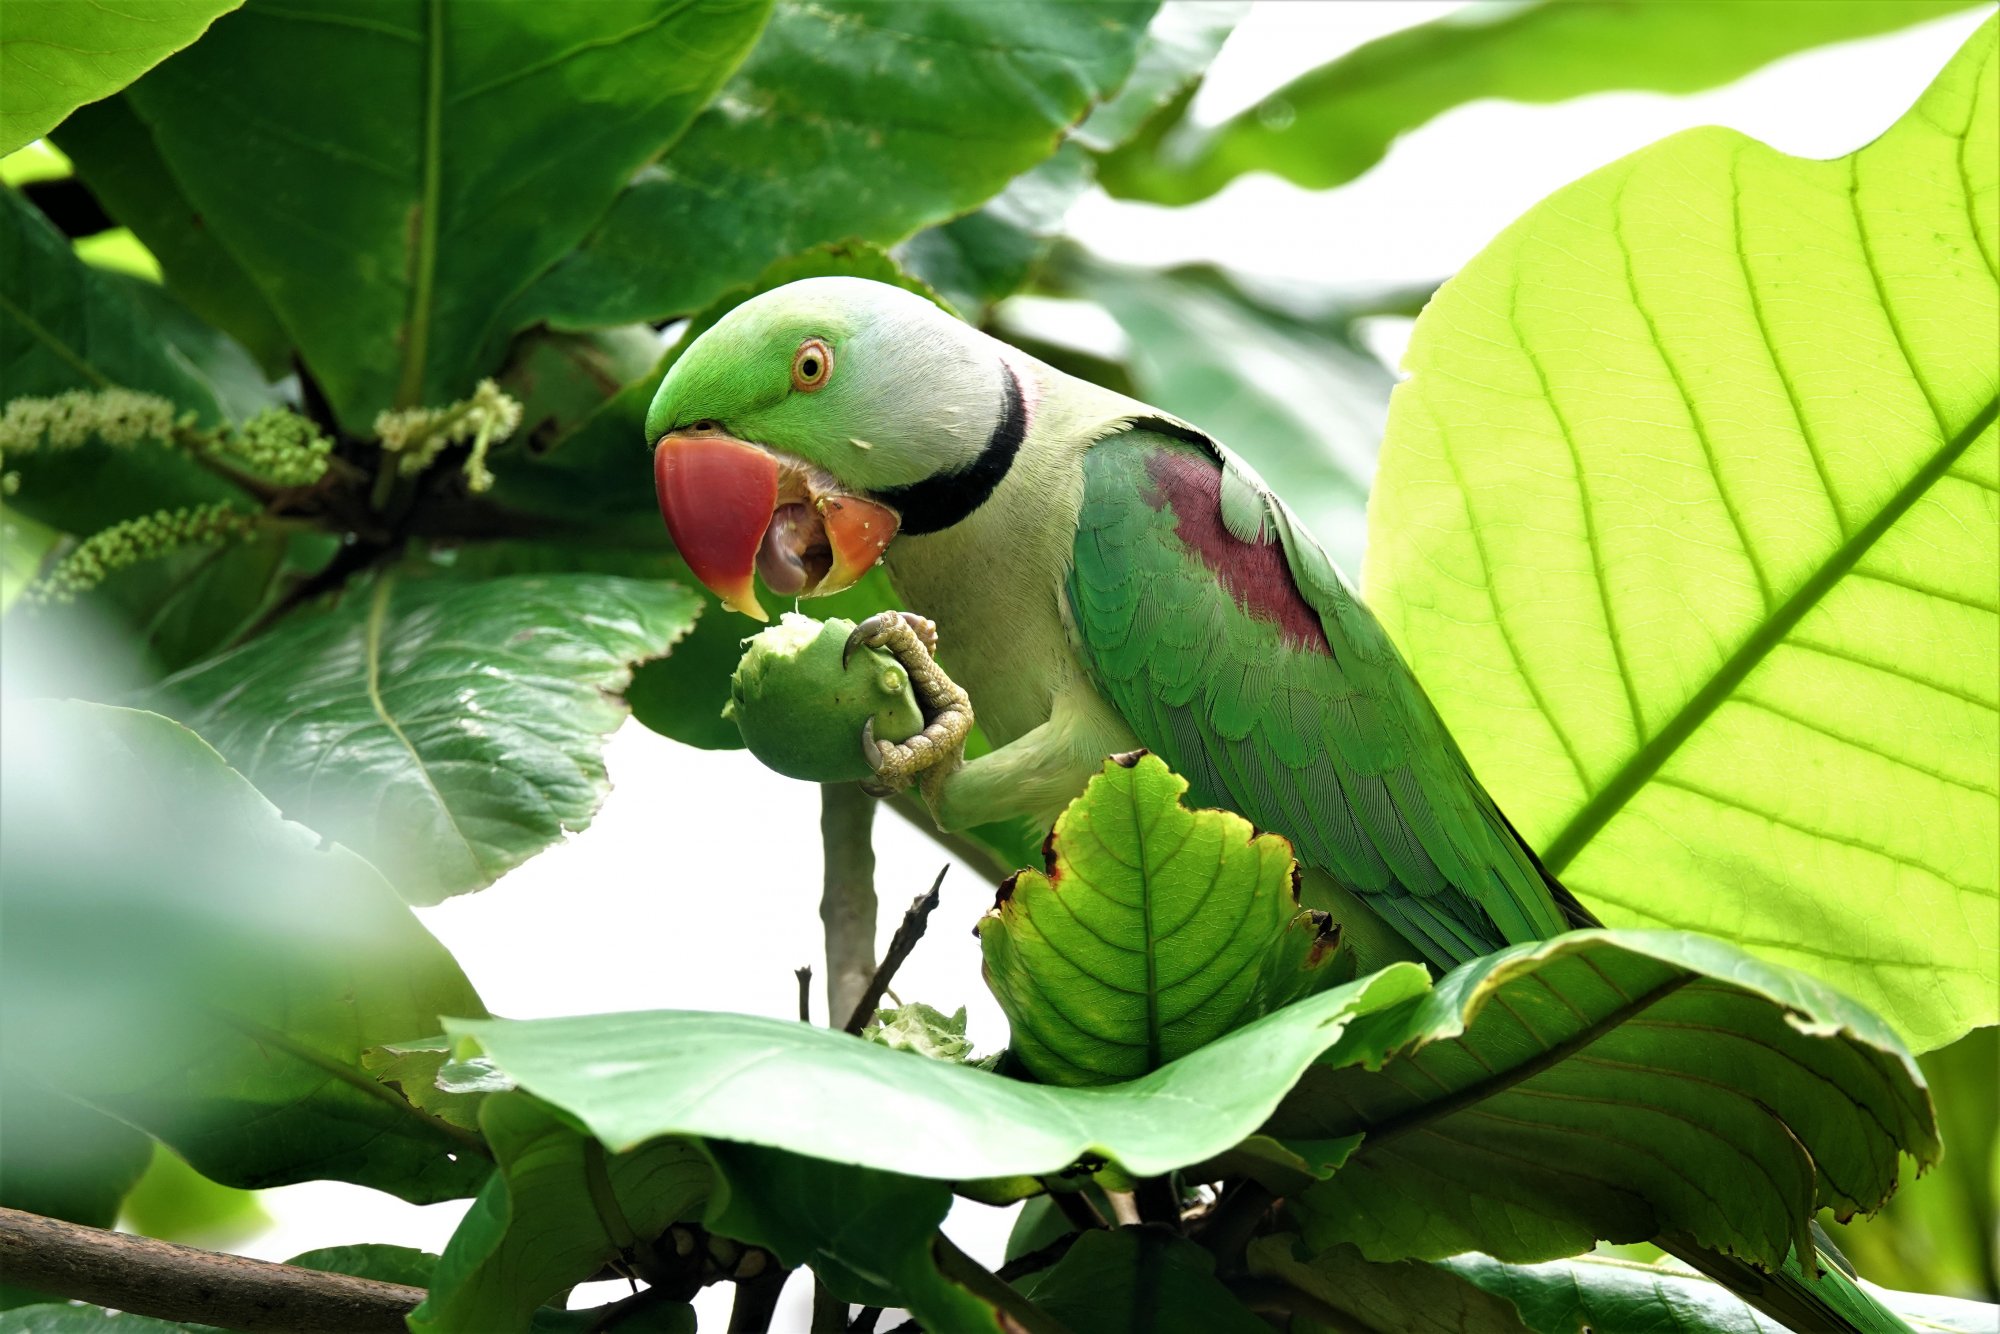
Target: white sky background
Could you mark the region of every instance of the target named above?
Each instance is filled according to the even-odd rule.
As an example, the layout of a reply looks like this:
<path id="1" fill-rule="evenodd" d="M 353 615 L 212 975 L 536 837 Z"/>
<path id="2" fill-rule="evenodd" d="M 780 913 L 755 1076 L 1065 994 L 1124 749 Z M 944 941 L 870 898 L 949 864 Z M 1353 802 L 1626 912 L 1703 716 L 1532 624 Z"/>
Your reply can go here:
<path id="1" fill-rule="evenodd" d="M 522 1018 L 635 1009 L 716 1009 L 794 1017 L 796 965 L 819 962 L 817 788 L 771 774 L 742 752 L 701 753 L 627 724 L 606 752 L 614 790 L 594 826 L 483 891 L 419 913 L 455 954 L 494 1012 Z M 1214 198 L 1186 209 L 1163 209 L 1087 195 L 1070 214 L 1070 233 L 1112 259 L 1156 265 L 1208 259 L 1258 274 L 1370 286 L 1434 279 L 1453 273 L 1502 227 L 1557 187 L 1644 145 L 1693 125 L 1724 124 L 1798 155 L 1836 157 L 1876 137 L 1910 104 L 1989 11 L 1980 9 L 1887 36 L 1799 54 L 1721 90 L 1685 97 L 1616 92 L 1544 107 L 1484 100 L 1448 113 L 1400 141 L 1382 164 L 1348 187 L 1313 194 L 1266 175 L 1240 179 Z M 1285 81 L 1363 42 L 1460 7 L 1429 0 L 1345 0 L 1341 3 L 1264 2 L 1241 23 L 1213 67 L 1194 111 L 1210 122 L 1251 104 Z M 276 1260 L 319 1246 L 378 1240 L 441 1251 L 467 1202 L 418 1208 L 362 1187 L 318 1182 L 264 1193 L 274 1226 L 238 1250 Z M 1005 1044 L 1006 1026 L 980 981 L 973 924 L 991 902 L 991 887 L 955 865 L 925 939 L 897 976 L 896 992 L 948 1011 L 965 1004 L 981 1051 Z M 877 824 L 882 943 L 946 858 L 933 842 L 885 809 Z M 980 1260 L 998 1263 L 1010 1214 L 962 1202 L 949 1223 L 954 1237 Z M 807 1285 L 794 1281 L 773 1327 L 781 1334 L 806 1328 Z M 705 1330 L 725 1325 L 730 1289 L 722 1284 L 697 1301 Z M 1377 331 L 1377 350 L 1399 357 L 1408 324 Z M 595 1304 L 620 1292 L 580 1290 L 576 1304 Z M 823 990 L 815 978 L 814 1019 L 824 1022 Z M 793 831 L 787 843 L 759 843 L 774 830 Z"/>

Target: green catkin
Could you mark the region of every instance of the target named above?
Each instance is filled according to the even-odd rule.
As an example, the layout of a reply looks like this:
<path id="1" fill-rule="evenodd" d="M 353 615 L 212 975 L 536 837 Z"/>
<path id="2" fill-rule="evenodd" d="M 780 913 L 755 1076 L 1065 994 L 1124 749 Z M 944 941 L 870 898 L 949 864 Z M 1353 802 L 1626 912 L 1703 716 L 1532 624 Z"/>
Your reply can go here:
<path id="1" fill-rule="evenodd" d="M 120 522 L 87 537 L 26 591 L 26 600 L 42 604 L 66 603 L 95 587 L 113 573 L 145 561 L 157 559 L 194 544 L 216 544 L 240 538 L 256 528 L 256 516 L 231 507 L 226 501 L 161 511 Z"/>
<path id="2" fill-rule="evenodd" d="M 477 493 L 489 489 L 495 478 L 485 465 L 489 446 L 505 441 L 520 424 L 522 406 L 490 379 L 482 380 L 471 397 L 443 408 L 413 408 L 381 412 L 375 421 L 375 432 L 385 453 L 397 455 L 396 470 L 401 476 L 413 476 L 431 465 L 446 448 L 468 443 L 473 447 L 462 468 L 469 489 Z"/>
<path id="3" fill-rule="evenodd" d="M 309 420 L 284 409 L 270 409 L 242 423 L 231 432 L 226 445 L 228 455 L 256 474 L 284 487 L 311 485 L 322 478 L 330 465 L 333 442 L 319 432 Z"/>
<path id="4" fill-rule="evenodd" d="M 9 401 L 0 417 L 0 461 L 8 456 L 76 448 L 94 437 L 125 449 L 147 441 L 171 442 L 186 422 L 176 417 L 172 403 L 158 396 L 112 387 L 99 390 L 74 390 L 49 398 L 19 398 Z M 20 474 L 0 468 L 0 494 L 13 495 L 20 487 Z"/>

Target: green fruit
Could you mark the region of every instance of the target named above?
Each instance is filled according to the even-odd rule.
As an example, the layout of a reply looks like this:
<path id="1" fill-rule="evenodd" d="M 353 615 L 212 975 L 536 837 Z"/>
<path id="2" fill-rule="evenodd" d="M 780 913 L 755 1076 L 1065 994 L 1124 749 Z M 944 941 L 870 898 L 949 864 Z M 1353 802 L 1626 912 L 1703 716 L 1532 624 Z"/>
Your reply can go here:
<path id="1" fill-rule="evenodd" d="M 904 669 L 887 651 L 860 648 L 843 667 L 842 650 L 855 623 L 838 618 L 824 622 L 786 612 L 779 622 L 747 641 L 747 649 L 731 679 L 731 699 L 723 714 L 734 720 L 748 749 L 767 766 L 790 777 L 821 783 L 869 779 L 872 773 L 862 754 L 863 727 L 872 718 L 874 738 L 885 743 L 904 740 L 920 731 L 925 723 Z"/>

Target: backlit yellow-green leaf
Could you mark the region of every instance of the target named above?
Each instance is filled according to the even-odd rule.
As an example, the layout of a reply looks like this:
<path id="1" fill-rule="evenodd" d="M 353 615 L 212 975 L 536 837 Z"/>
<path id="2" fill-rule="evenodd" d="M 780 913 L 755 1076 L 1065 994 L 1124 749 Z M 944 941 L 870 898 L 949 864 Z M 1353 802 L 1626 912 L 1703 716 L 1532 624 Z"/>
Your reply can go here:
<path id="1" fill-rule="evenodd" d="M 2000 617 L 2000 456 L 1994 427 L 2000 358 L 2000 101 L 1989 21 L 1895 128 L 1848 158 L 1796 160 L 1720 128 L 1675 136 L 1566 187 L 1516 222 L 1443 291 L 1420 321 L 1395 399 L 1372 512 L 1366 589 L 1482 778 L 1553 871 L 1612 925 L 1665 925 L 1711 932 L 1823 977 L 1889 1017 L 1920 1050 L 2000 1017 Z"/>

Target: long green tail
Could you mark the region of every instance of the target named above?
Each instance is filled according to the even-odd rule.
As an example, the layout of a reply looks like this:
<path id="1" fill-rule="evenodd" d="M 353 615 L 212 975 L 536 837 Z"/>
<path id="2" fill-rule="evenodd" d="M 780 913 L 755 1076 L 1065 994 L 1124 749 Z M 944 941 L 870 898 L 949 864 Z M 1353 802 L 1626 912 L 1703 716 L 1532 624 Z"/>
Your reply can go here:
<path id="1" fill-rule="evenodd" d="M 1658 1239 L 1661 1247 L 1737 1294 L 1756 1309 L 1802 1334 L 1912 1334 L 1910 1326 L 1856 1284 L 1853 1269 L 1815 1219 L 1810 1227 L 1820 1274 L 1817 1280 L 1808 1276 L 1794 1248 L 1777 1274 L 1767 1274 L 1744 1262 L 1695 1244 L 1685 1237 Z"/>

